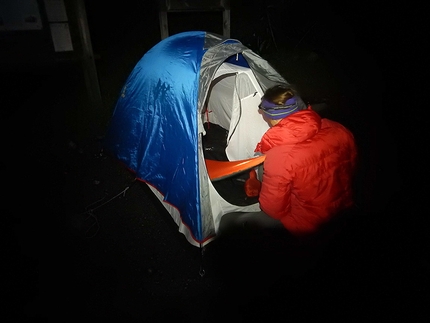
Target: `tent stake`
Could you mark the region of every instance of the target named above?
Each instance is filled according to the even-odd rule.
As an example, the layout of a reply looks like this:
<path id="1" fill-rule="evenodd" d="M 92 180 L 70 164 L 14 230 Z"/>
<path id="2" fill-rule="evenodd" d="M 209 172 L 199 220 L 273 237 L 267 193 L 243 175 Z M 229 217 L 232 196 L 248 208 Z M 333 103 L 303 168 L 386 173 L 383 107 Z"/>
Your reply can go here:
<path id="1" fill-rule="evenodd" d="M 205 274 L 205 271 L 203 263 L 204 262 L 203 259 L 204 255 L 205 247 L 202 246 L 202 244 L 200 244 L 201 263 L 200 264 L 199 274 L 202 278 Z"/>

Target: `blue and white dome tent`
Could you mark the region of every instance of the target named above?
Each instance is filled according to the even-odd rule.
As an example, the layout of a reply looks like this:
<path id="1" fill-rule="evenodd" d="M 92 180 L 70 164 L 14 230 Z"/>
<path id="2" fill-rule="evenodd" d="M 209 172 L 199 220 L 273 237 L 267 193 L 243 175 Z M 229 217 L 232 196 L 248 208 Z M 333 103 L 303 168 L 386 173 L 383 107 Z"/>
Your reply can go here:
<path id="1" fill-rule="evenodd" d="M 215 179 L 210 177 L 204 150 L 204 140 L 208 124 L 219 126 L 226 131 L 225 155 L 230 162 L 256 158 L 254 150 L 268 126 L 258 112 L 258 107 L 265 89 L 276 84 L 289 83 L 263 59 L 237 40 L 202 31 L 188 31 L 171 36 L 159 42 L 142 57 L 129 75 L 117 101 L 106 135 L 105 148 L 134 173 L 137 179 L 147 184 L 173 218 L 180 231 L 192 245 L 202 247 L 216 237 L 221 219 L 224 214 L 237 211 L 252 212 L 260 210 L 258 200 L 248 205 L 237 205 L 226 200 L 215 188 Z"/>

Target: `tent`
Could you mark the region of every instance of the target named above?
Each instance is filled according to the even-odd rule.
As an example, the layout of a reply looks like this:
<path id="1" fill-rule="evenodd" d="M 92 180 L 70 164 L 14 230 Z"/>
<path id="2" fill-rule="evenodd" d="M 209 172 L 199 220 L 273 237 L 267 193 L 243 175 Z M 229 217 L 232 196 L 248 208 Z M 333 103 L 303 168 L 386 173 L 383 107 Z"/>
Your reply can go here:
<path id="1" fill-rule="evenodd" d="M 217 236 L 221 218 L 224 214 L 237 211 L 250 212 L 260 211 L 257 199 L 248 199 L 246 203 L 229 200 L 228 184 L 235 178 L 235 185 L 243 190 L 245 169 L 251 169 L 262 162 L 264 157 L 255 156 L 254 149 L 268 126 L 259 113 L 257 108 L 265 89 L 273 85 L 288 82 L 263 59 L 237 40 L 224 38 L 219 35 L 202 31 L 188 31 L 165 38 L 148 51 L 136 64 L 122 88 L 106 133 L 105 150 L 110 152 L 135 174 L 137 179 L 148 185 L 169 213 L 181 232 L 193 246 L 203 247 Z M 231 178 L 228 174 L 231 164 L 240 169 Z M 224 174 L 211 176 L 214 168 L 225 169 Z M 220 159 L 209 155 L 216 151 L 222 151 Z"/>

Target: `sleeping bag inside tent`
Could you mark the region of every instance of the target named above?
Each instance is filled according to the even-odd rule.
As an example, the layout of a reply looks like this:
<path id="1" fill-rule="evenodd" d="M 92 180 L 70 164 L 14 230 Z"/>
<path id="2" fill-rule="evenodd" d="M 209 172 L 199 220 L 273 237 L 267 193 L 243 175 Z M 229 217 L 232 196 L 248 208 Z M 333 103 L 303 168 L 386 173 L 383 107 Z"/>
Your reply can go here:
<path id="1" fill-rule="evenodd" d="M 202 31 L 189 31 L 165 38 L 143 55 L 131 72 L 122 88 L 107 130 L 104 143 L 105 149 L 120 161 L 150 188 L 174 220 L 180 231 L 192 245 L 202 247 L 215 238 L 223 215 L 232 212 L 259 212 L 258 197 L 248 198 L 245 193 L 244 184 L 250 170 L 261 167 L 265 156 L 256 156 L 254 150 L 268 126 L 258 112 L 258 107 L 265 89 L 276 84 L 288 84 L 286 80 L 263 59 L 237 40 Z"/>

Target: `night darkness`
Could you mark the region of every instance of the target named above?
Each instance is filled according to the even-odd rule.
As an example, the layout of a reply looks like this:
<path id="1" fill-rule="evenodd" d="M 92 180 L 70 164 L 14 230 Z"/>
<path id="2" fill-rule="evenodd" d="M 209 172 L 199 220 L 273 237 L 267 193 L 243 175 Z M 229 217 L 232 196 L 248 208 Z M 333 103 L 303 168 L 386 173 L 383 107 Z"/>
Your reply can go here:
<path id="1" fill-rule="evenodd" d="M 417 144 L 409 144 L 409 136 L 418 136 L 418 131 L 413 125 L 407 136 L 397 130 L 405 123 L 404 109 L 398 109 L 394 93 L 409 91 L 409 87 L 420 53 L 410 59 L 411 44 L 421 30 L 422 20 L 401 8 L 376 6 L 372 3 L 321 1 L 231 1 L 231 36 L 258 51 L 256 35 L 265 38 L 263 12 L 270 10 L 278 50 L 273 47 L 260 52 L 286 79 L 297 86 L 307 101 L 328 103 L 321 115 L 339 121 L 352 130 L 359 146 L 360 162 L 357 180 L 357 209 L 334 240 L 322 249 L 313 250 L 290 245 L 280 237 L 264 232 L 216 241 L 208 245 L 203 256 L 198 249 L 188 244 L 169 216 L 144 186 L 133 182 L 133 175 L 101 151 L 104 131 L 123 83 L 139 59 L 160 40 L 157 4 L 138 0 L 119 3 L 106 2 L 102 7 L 92 1 L 85 1 L 89 26 L 103 103 L 102 111 L 92 109 L 85 100 L 85 86 L 78 62 L 61 62 L 47 70 L 32 67 L 26 60 L 17 74 L 5 73 L 12 78 L 1 97 L 5 103 L 2 115 L 2 140 L 5 151 L 1 166 L 5 186 L 2 201 L 2 214 L 6 220 L 3 244 L 5 250 L 3 283 L 6 299 L 6 321 L 50 319 L 107 319 L 131 322 L 274 322 L 280 320 L 298 321 L 365 322 L 393 320 L 424 321 L 428 314 L 430 263 L 418 195 L 413 192 L 416 171 L 421 167 L 408 167 L 403 154 L 412 155 Z M 220 13 L 190 14 L 169 15 L 170 33 L 196 29 L 222 33 Z M 102 203 L 115 196 L 109 203 L 90 212 L 93 203 Z M 399 17 L 405 20 L 413 16 L 412 22 L 399 27 Z M 198 274 L 203 266 L 205 275 Z"/>

